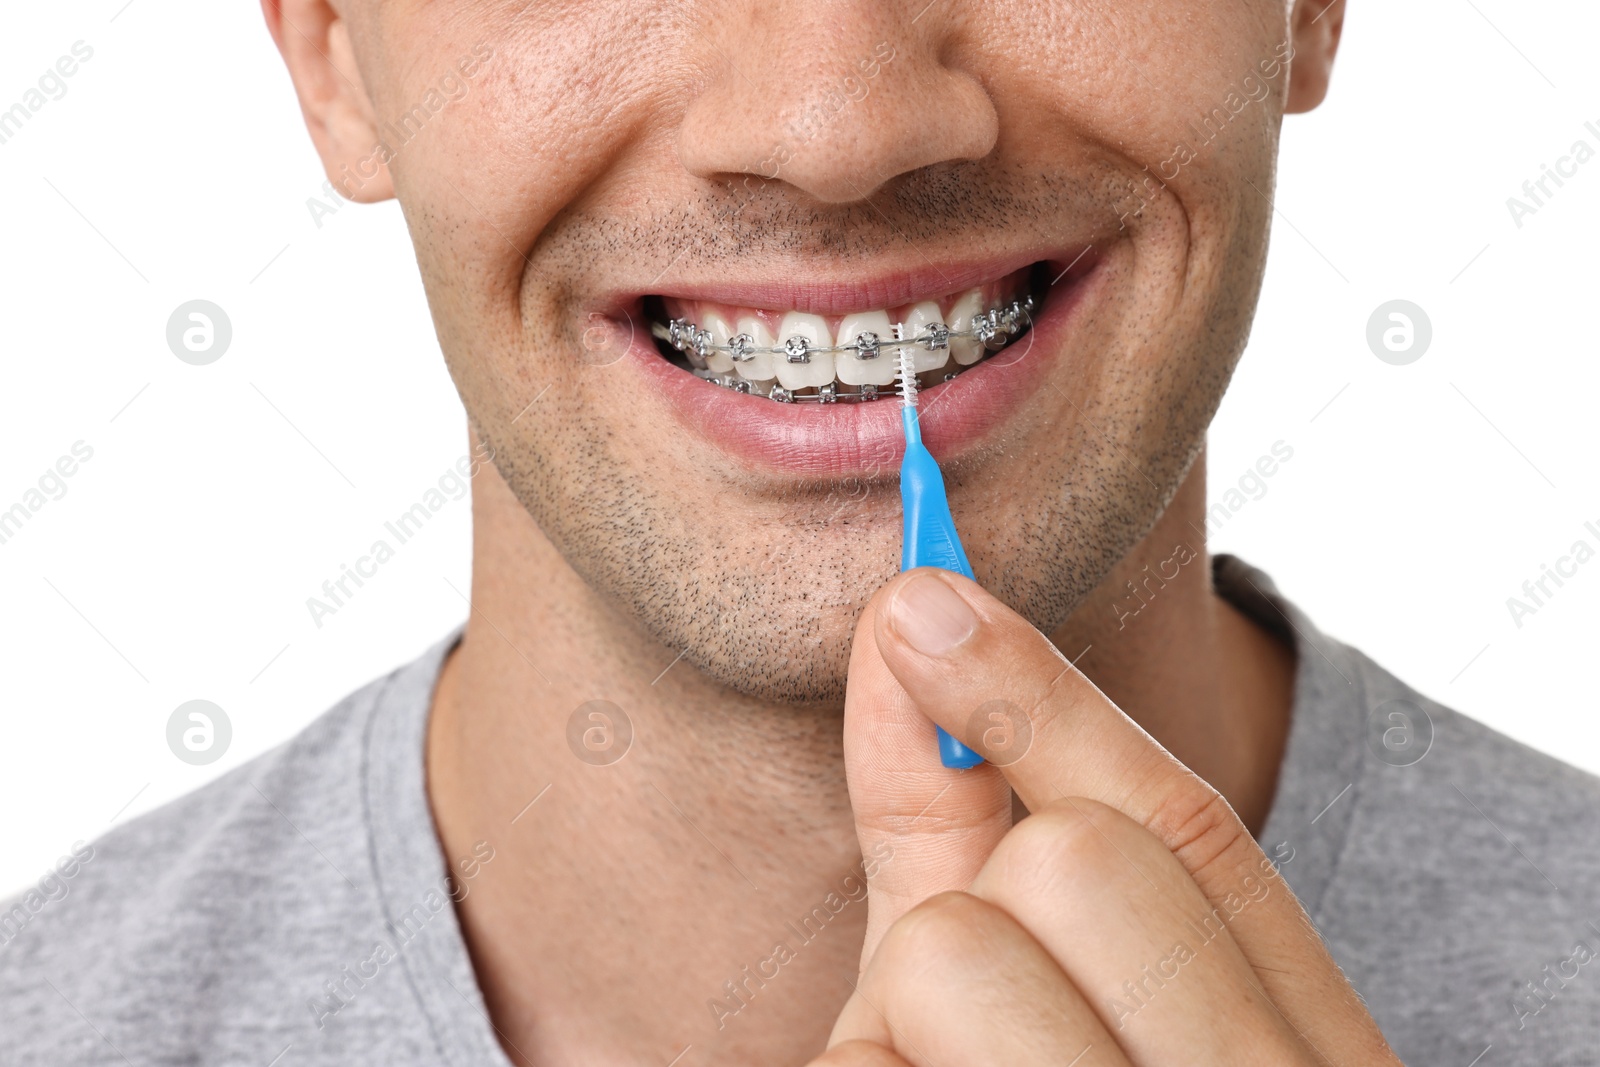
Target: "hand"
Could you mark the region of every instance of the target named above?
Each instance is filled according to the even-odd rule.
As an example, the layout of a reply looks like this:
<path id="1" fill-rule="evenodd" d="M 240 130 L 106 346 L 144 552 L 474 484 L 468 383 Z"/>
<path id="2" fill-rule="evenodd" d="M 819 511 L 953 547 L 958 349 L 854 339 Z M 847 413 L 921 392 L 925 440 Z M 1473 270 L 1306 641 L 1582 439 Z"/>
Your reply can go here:
<path id="1" fill-rule="evenodd" d="M 886 1067 L 1304 1064 L 1399 1064 L 1281 877 L 1222 796 L 1171 756 L 1065 660 L 1045 637 L 971 580 L 926 568 L 899 576 L 876 595 L 859 622 L 852 651 L 845 717 L 845 757 L 860 843 L 869 873 L 868 925 L 860 978 L 817 1064 Z M 944 769 L 936 756 L 934 722 L 996 761 L 964 772 Z M 1032 815 L 1012 826 L 1012 789 Z"/>

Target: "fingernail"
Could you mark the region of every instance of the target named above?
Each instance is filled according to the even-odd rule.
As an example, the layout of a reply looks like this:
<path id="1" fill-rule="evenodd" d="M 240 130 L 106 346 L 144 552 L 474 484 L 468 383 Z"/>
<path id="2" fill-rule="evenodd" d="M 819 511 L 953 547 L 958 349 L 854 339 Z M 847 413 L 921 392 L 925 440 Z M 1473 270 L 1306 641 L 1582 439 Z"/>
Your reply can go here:
<path id="1" fill-rule="evenodd" d="M 890 619 L 895 631 L 916 650 L 928 656 L 942 656 L 958 646 L 974 633 L 979 619 L 964 599 L 942 580 L 932 575 L 924 574 L 913 578 L 897 590 L 890 605 Z"/>

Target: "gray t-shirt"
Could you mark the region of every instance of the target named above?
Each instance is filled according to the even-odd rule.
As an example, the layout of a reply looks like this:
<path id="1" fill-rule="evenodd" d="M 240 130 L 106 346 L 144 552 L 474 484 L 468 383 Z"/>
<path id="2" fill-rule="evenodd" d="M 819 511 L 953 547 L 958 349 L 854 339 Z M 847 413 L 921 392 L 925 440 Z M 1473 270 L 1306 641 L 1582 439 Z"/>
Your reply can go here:
<path id="1" fill-rule="evenodd" d="M 351 695 L 286 744 L 79 850 L 38 886 L 0 907 L 0 1064 L 251 1065 L 262 1067 L 350 1064 L 507 1066 L 479 992 L 449 894 L 469 887 L 478 857 L 459 858 L 453 884 L 432 825 L 423 783 L 424 729 L 434 681 L 454 634 L 416 661 Z M 1261 839 L 1402 1059 L 1414 1065 L 1559 1067 L 1600 1061 L 1600 931 L 1592 887 L 1600 867 L 1600 780 L 1530 750 L 1421 696 L 1358 653 L 1320 634 L 1259 572 L 1223 555 L 1214 567 L 1217 588 L 1246 613 L 1294 643 L 1299 653 L 1292 724 L 1279 790 Z"/>

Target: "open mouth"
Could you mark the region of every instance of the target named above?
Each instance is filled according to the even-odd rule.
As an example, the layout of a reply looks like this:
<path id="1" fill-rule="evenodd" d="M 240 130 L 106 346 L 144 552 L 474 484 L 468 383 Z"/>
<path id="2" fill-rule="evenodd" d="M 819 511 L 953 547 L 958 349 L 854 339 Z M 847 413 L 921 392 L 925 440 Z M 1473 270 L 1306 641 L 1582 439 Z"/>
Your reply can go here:
<path id="1" fill-rule="evenodd" d="M 798 311 L 737 307 L 710 301 L 651 295 L 643 303 L 658 352 L 671 363 L 714 385 L 784 403 L 862 402 L 894 395 L 899 353 L 909 347 L 919 387 L 926 388 L 954 378 L 1014 344 L 1028 333 L 1050 287 L 1048 264 L 1039 263 L 978 286 L 893 307 L 827 316 Z"/>

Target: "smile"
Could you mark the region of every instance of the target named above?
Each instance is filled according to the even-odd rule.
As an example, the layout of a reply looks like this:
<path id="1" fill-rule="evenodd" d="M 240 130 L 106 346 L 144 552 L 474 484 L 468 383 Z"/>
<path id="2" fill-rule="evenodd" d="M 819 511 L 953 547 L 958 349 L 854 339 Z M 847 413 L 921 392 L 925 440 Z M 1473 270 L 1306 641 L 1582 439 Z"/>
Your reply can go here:
<path id="1" fill-rule="evenodd" d="M 1029 332 L 1049 279 L 1037 265 L 962 291 L 891 307 L 830 316 L 797 311 L 778 311 L 664 297 L 647 300 L 646 311 L 658 352 L 670 362 L 713 385 L 782 403 L 862 402 L 899 394 L 894 386 L 899 353 L 909 347 L 919 385 L 925 388 L 955 378 Z"/>
<path id="2" fill-rule="evenodd" d="M 918 383 L 922 437 L 943 463 L 997 439 L 1002 426 L 1041 417 L 1034 403 L 1060 361 L 1090 358 L 1074 340 L 1116 272 L 1105 265 L 1121 253 L 1083 243 L 1020 250 L 991 260 L 947 260 L 851 276 L 801 270 L 716 280 L 685 277 L 676 293 L 625 291 L 606 295 L 607 314 L 627 341 L 628 366 L 637 377 L 637 402 L 681 426 L 695 445 L 735 462 L 710 469 L 817 479 L 893 476 L 905 447 L 896 380 L 900 351 L 909 346 Z"/>

